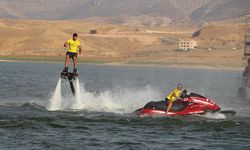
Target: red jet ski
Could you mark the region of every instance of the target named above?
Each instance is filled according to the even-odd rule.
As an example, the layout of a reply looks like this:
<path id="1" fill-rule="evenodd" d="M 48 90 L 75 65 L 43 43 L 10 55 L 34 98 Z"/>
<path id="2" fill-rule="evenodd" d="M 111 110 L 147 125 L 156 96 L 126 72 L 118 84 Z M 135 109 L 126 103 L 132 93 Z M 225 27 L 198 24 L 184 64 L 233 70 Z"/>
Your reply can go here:
<path id="1" fill-rule="evenodd" d="M 169 113 L 167 114 L 166 115 L 167 106 L 165 101 L 160 101 L 154 102 L 152 101 L 146 104 L 144 107 L 137 110 L 134 113 L 139 116 L 180 116 L 198 114 L 204 114 L 208 112 L 219 112 L 225 114 L 235 114 L 235 112 L 230 110 L 224 111 L 220 111 L 221 109 L 220 107 L 209 99 L 205 97 L 195 93 L 190 93 L 190 95 L 187 95 L 184 91 L 180 97 L 180 99 L 173 103 L 172 107 Z"/>

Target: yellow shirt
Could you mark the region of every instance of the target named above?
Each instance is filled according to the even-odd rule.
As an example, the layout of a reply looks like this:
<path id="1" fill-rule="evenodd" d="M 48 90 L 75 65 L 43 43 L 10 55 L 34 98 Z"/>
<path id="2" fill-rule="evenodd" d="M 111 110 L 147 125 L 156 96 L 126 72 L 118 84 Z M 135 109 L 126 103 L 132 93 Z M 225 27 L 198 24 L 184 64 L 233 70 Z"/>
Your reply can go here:
<path id="1" fill-rule="evenodd" d="M 173 102 L 177 100 L 177 99 L 181 94 L 181 90 L 176 89 L 172 91 L 167 97 L 167 99 Z"/>
<path id="2" fill-rule="evenodd" d="M 75 41 L 72 39 L 70 39 L 67 41 L 69 46 L 68 52 L 72 52 L 77 53 L 78 50 L 80 45 L 80 41 L 79 40 L 75 40 Z"/>

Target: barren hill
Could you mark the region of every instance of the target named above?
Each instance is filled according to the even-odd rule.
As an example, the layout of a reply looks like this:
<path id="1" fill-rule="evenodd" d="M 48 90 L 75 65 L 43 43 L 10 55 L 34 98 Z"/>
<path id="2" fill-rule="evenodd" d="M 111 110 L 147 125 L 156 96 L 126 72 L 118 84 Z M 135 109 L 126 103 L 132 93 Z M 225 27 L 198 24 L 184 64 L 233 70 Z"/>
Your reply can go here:
<path id="1" fill-rule="evenodd" d="M 195 32 L 193 34 L 194 39 L 201 41 L 200 44 L 207 48 L 210 48 L 229 47 L 233 48 L 242 46 L 243 38 L 243 28 L 244 30 L 243 24 L 224 24 L 226 23 L 221 24 L 217 23 L 219 24 L 215 24 L 203 27 Z"/>
<path id="2" fill-rule="evenodd" d="M 62 45 L 67 39 L 71 38 L 73 32 L 78 32 L 80 35 L 80 39 L 83 43 L 83 45 L 85 52 L 84 57 L 95 57 L 118 58 L 126 56 L 132 51 L 142 50 L 144 47 L 153 45 L 155 42 L 159 42 L 159 36 L 157 35 L 153 36 L 145 34 L 146 29 L 141 29 L 130 27 L 122 27 L 114 25 L 108 25 L 89 22 L 77 20 L 61 21 L 46 21 L 24 20 L 16 20 L 2 19 L 0 22 L 0 40 L 2 41 L 0 44 L 0 51 L 1 55 L 12 55 L 45 56 L 59 56 L 64 55 L 65 51 Z M 94 35 L 89 34 L 90 29 L 97 29 L 98 34 Z"/>
<path id="3" fill-rule="evenodd" d="M 35 57 L 37 59 L 45 59 L 53 57 L 64 59 L 65 51 L 66 51 L 63 47 L 63 43 L 72 36 L 72 33 L 77 32 L 82 43 L 83 49 L 83 55 L 78 58 L 83 60 L 100 61 L 122 61 L 148 63 L 183 63 L 188 64 L 192 63 L 197 64 L 224 64 L 241 65 L 242 49 L 242 27 L 237 23 L 231 23 L 215 24 L 204 27 L 200 29 L 196 29 L 165 27 L 153 27 L 141 26 L 139 27 L 114 25 L 79 20 L 43 21 L 39 20 L 1 19 L 0 22 L 0 57 L 8 58 L 11 57 L 20 57 L 27 59 Z M 178 41 L 183 38 L 192 38 L 198 41 L 199 45 L 197 50 L 188 52 L 175 51 L 178 49 Z M 98 34 L 90 34 L 90 29 L 96 29 Z"/>

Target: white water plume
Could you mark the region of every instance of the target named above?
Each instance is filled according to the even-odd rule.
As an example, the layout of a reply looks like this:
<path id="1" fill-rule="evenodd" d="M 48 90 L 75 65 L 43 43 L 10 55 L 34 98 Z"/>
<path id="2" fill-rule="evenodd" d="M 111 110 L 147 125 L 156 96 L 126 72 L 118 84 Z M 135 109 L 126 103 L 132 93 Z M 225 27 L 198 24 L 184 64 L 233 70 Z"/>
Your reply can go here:
<path id="1" fill-rule="evenodd" d="M 123 112 L 128 113 L 132 112 L 140 107 L 142 107 L 146 102 L 154 100 L 158 100 L 159 96 L 155 96 L 158 94 L 157 92 L 152 90 L 153 89 L 149 87 L 145 87 L 143 88 L 138 90 L 130 89 L 122 89 L 111 91 L 104 91 L 100 93 L 88 92 L 84 86 L 83 84 L 80 88 L 80 97 L 77 97 L 76 105 L 71 105 L 73 106 L 77 106 L 70 109 L 86 109 L 96 111 L 117 112 Z"/>
<path id="2" fill-rule="evenodd" d="M 84 83 L 80 83 L 79 79 L 75 80 L 75 97 L 72 96 L 72 93 L 67 93 L 67 88 L 69 88 L 65 82 L 65 88 L 61 89 L 61 79 L 59 79 L 56 88 L 52 97 L 49 102 L 47 109 L 52 111 L 59 110 L 65 110 L 69 109 L 80 110 L 84 109 L 94 111 L 101 111 L 119 113 L 130 113 L 141 107 L 143 107 L 147 102 L 152 101 L 157 101 L 161 99 L 161 94 L 157 92 L 158 91 L 153 89 L 149 86 L 146 86 L 139 89 L 137 88 L 117 88 L 113 90 L 109 90 L 100 92 L 90 92 L 85 88 Z M 65 91 L 62 96 L 61 90 Z"/>
<path id="3" fill-rule="evenodd" d="M 53 111 L 62 109 L 61 108 L 61 78 L 59 78 L 57 85 L 52 97 L 49 102 L 49 106 L 48 104 L 47 109 Z"/>
<path id="4" fill-rule="evenodd" d="M 135 88 L 117 88 L 113 90 L 110 90 L 98 92 L 91 92 L 86 89 L 84 85 L 84 83 L 80 83 L 78 79 L 75 82 L 75 87 L 76 91 L 75 96 L 73 98 L 71 93 L 64 93 L 61 100 L 61 110 L 65 110 L 69 109 L 80 110 L 84 109 L 94 111 L 101 111 L 119 113 L 130 113 L 141 107 L 146 103 L 150 101 L 156 101 L 160 99 L 160 95 L 162 95 L 157 92 L 157 90 L 153 90 L 150 86 L 143 87 L 139 89 Z M 65 83 L 65 88 L 69 88 L 67 87 Z"/>
<path id="5" fill-rule="evenodd" d="M 83 106 L 81 99 L 81 95 L 80 82 L 78 78 L 77 78 L 75 82 L 75 102 L 72 107 L 75 109 L 80 109 L 84 108 L 84 104 Z"/>

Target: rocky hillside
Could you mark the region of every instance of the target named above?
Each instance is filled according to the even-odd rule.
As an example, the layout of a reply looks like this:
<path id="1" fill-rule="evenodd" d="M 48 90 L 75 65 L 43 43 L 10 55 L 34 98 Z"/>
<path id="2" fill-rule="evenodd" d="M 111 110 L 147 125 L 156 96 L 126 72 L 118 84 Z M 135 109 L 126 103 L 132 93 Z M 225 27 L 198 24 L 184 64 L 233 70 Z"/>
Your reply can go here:
<path id="1" fill-rule="evenodd" d="M 229 49 L 236 48 L 242 49 L 243 33 L 244 25 L 232 24 L 227 24 L 223 23 L 225 24 L 215 24 L 207 26 L 204 27 L 200 29 L 193 33 L 193 38 L 199 42 L 199 47 L 202 48 L 212 48 L 217 49 L 223 47 L 226 49 L 229 48 Z"/>
<path id="2" fill-rule="evenodd" d="M 144 15 L 140 16 L 120 16 L 102 17 L 94 17 L 86 19 L 87 20 L 93 22 L 102 23 L 111 24 L 122 25 L 135 26 L 139 25 L 153 27 L 155 26 L 160 27 L 169 26 L 169 24 L 171 21 L 171 19 L 167 17 L 161 16 L 153 16 Z"/>
<path id="3" fill-rule="evenodd" d="M 199 20 L 214 21 L 223 20 L 227 19 L 238 18 L 238 17 L 250 14 L 250 8 L 249 10 L 250 4 L 250 0 L 219 0 L 217 1 L 212 1 L 193 11 L 191 15 L 190 16 L 191 20 L 201 21 Z"/>
<path id="4" fill-rule="evenodd" d="M 214 21 L 235 18 L 248 14 L 250 14 L 250 0 L 137 0 L 139 1 L 131 0 L 0 0 L 0 18 L 15 18 L 46 19 L 78 19 L 94 17 L 105 17 L 128 16 L 142 16 L 146 19 L 149 19 L 144 16 L 154 17 L 163 17 L 171 22 L 175 22 L 179 20 L 190 20 L 195 22 L 210 21 Z M 142 17 L 138 20 L 144 19 Z"/>

